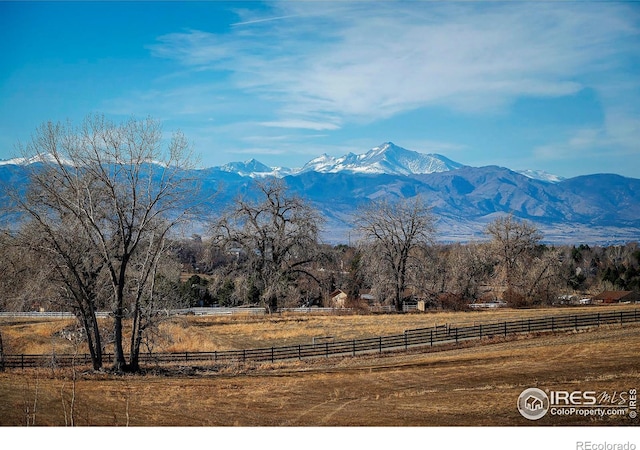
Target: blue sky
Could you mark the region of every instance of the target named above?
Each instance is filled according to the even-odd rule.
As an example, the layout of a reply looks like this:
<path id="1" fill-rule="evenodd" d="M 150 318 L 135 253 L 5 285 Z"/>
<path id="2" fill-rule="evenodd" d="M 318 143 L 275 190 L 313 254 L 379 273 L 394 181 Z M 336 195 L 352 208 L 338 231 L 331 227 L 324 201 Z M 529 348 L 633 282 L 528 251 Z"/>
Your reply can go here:
<path id="1" fill-rule="evenodd" d="M 116 120 L 149 116 L 161 120 L 167 133 L 180 128 L 191 142 L 202 167 L 255 158 L 269 165 L 297 167 L 322 153 L 338 156 L 349 152 L 361 153 L 385 141 L 425 153 L 439 153 L 463 164 L 478 166 L 494 164 L 515 169 L 538 169 L 566 177 L 605 172 L 640 178 L 640 2 L 540 1 L 299 1 L 269 2 L 0 2 L 0 159 L 15 157 L 17 142 L 26 142 L 35 128 L 46 120 L 79 122 L 89 113 L 103 113 Z"/>

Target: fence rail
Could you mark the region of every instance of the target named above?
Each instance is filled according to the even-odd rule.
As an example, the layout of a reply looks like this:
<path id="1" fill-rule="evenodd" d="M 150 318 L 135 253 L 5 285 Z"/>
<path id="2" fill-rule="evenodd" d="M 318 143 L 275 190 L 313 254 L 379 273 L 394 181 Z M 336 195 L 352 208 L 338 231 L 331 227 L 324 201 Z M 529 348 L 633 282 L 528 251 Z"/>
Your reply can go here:
<path id="1" fill-rule="evenodd" d="M 178 315 L 195 315 L 214 316 L 237 315 L 266 315 L 266 310 L 262 307 L 191 307 L 193 308 L 175 309 L 158 311 L 158 313 L 169 316 Z M 0 317 L 43 318 L 51 318 L 70 319 L 75 317 L 73 313 L 69 312 L 40 312 L 36 311 L 20 312 L 6 312 L 0 311 Z M 346 308 L 312 307 L 299 307 L 297 308 L 280 308 L 279 312 L 310 313 L 339 313 L 352 311 Z M 104 311 L 96 312 L 97 318 L 104 318 L 112 316 L 112 313 Z"/>
<path id="2" fill-rule="evenodd" d="M 459 342 L 467 340 L 526 333 L 570 330 L 616 324 L 636 323 L 640 321 L 640 310 L 634 309 L 608 312 L 550 316 L 501 322 L 476 324 L 469 326 L 438 326 L 408 330 L 401 334 L 352 340 L 316 342 L 290 346 L 221 351 L 203 352 L 141 353 L 140 364 L 157 364 L 203 362 L 223 363 L 244 362 L 261 362 L 318 357 L 340 356 L 355 356 L 359 354 L 404 349 L 419 346 L 432 346 Z M 6 368 L 60 367 L 73 365 L 80 366 L 92 364 L 88 355 L 51 354 L 47 355 L 8 354 L 3 356 L 0 365 Z M 107 353 L 104 357 L 104 363 L 108 364 L 113 362 L 113 354 Z"/>
<path id="3" fill-rule="evenodd" d="M 238 315 L 254 315 L 259 316 L 267 314 L 265 307 L 193 307 L 189 308 L 164 310 L 157 312 L 168 316 L 179 315 L 215 316 Z M 12 312 L 0 311 L 0 317 L 27 318 L 51 318 L 70 319 L 75 317 L 73 313 L 67 312 L 43 311 Z M 348 313 L 354 311 L 350 308 L 320 307 L 314 306 L 312 307 L 279 308 L 277 312 L 308 313 L 329 313 L 333 314 L 340 313 Z M 396 312 L 395 306 L 386 305 L 384 306 L 376 306 L 369 308 L 373 312 Z M 106 311 L 100 311 L 95 313 L 98 318 L 112 317 L 113 313 Z M 403 312 L 416 311 L 418 306 L 403 304 Z"/>
<path id="4" fill-rule="evenodd" d="M 176 309 L 157 311 L 159 314 L 163 314 L 168 316 L 179 315 L 265 315 L 265 309 L 257 307 L 193 307 L 195 308 Z M 0 317 L 6 317 L 41 318 L 53 318 L 68 319 L 76 317 L 72 312 L 46 312 L 30 311 L 28 312 L 0 312 Z M 107 311 L 100 311 L 95 313 L 98 318 L 104 318 L 112 316 L 112 313 Z"/>

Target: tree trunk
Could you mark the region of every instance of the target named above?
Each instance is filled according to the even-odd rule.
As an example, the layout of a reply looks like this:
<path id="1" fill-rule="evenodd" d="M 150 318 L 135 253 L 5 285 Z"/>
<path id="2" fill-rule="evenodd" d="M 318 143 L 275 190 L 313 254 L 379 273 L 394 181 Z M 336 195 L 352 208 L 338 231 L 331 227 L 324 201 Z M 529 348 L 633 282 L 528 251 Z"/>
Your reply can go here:
<path id="1" fill-rule="evenodd" d="M 95 311 L 88 318 L 84 313 L 80 319 L 83 325 L 87 339 L 87 343 L 92 363 L 93 369 L 99 371 L 102 367 L 102 352 L 100 335 L 97 322 L 95 315 Z"/>
<path id="2" fill-rule="evenodd" d="M 93 345 L 95 357 L 96 358 L 92 357 L 92 361 L 94 370 L 101 370 L 103 364 L 102 341 L 98 322 L 96 317 L 95 310 L 93 310 L 92 319 L 93 324 L 92 325 L 94 338 L 93 341 Z"/>
<path id="3" fill-rule="evenodd" d="M 403 310 L 403 302 L 402 295 L 400 291 L 397 291 L 396 293 L 396 297 L 394 302 L 395 304 L 395 308 L 397 312 L 402 312 Z"/>
<path id="4" fill-rule="evenodd" d="M 130 358 L 129 369 L 133 372 L 137 372 L 140 370 L 139 359 L 140 349 L 142 341 L 143 329 L 141 322 L 142 320 L 141 316 L 141 312 L 138 305 L 134 313 L 131 341 Z"/>
<path id="5" fill-rule="evenodd" d="M 278 305 L 277 296 L 275 295 L 271 295 L 268 300 L 267 303 L 267 313 L 270 314 L 276 313 L 278 309 Z"/>
<path id="6" fill-rule="evenodd" d="M 0 372 L 4 371 L 5 366 L 4 361 L 4 354 L 2 340 L 2 335 L 0 331 Z"/>
<path id="7" fill-rule="evenodd" d="M 113 370 L 119 373 L 124 372 L 126 368 L 126 362 L 123 349 L 122 342 L 123 337 L 122 328 L 123 328 L 122 321 L 122 308 L 117 308 L 115 313 L 114 322 L 114 359 Z"/>
<path id="8" fill-rule="evenodd" d="M 119 269 L 118 277 L 115 281 L 116 303 L 114 322 L 114 361 L 113 370 L 119 373 L 128 370 L 124 354 L 123 345 L 123 331 L 124 299 L 124 292 L 126 281 L 126 270 L 128 262 L 128 255 L 124 255 Z"/>

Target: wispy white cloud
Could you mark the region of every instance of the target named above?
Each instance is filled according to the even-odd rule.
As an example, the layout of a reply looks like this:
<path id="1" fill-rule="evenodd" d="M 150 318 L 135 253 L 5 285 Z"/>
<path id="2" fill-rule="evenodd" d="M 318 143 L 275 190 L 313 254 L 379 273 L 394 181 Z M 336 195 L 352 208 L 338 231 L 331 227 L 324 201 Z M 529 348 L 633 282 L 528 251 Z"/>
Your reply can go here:
<path id="1" fill-rule="evenodd" d="M 605 131 L 601 128 L 579 128 L 571 131 L 562 141 L 554 142 L 539 146 L 534 149 L 534 156 L 538 159 L 549 161 L 571 160 L 577 157 L 582 157 L 586 158 L 594 156 L 604 143 L 605 145 L 607 141 Z"/>
<path id="2" fill-rule="evenodd" d="M 314 121 L 298 119 L 287 119 L 289 120 L 269 121 L 265 122 L 261 122 L 260 125 L 268 127 L 285 128 L 293 128 L 314 130 L 318 131 L 327 130 L 335 130 L 339 128 L 339 125 L 333 123 Z"/>
<path id="3" fill-rule="evenodd" d="M 567 131 L 564 139 L 550 142 L 533 149 L 532 155 L 538 163 L 553 163 L 557 167 L 564 167 L 564 176 L 574 176 L 583 173 L 583 167 L 593 167 L 589 171 L 617 173 L 626 173 L 635 178 L 640 171 L 639 151 L 638 144 L 640 140 L 640 117 L 625 113 L 619 114 L 614 112 L 609 114 L 602 127 L 578 128 Z"/>
<path id="4" fill-rule="evenodd" d="M 271 16 L 255 17 L 242 23 L 255 25 L 226 35 L 195 30 L 161 36 L 153 49 L 155 55 L 174 59 L 195 69 L 231 70 L 233 86 L 274 104 L 279 118 L 264 124 L 327 123 L 314 118 L 330 116 L 342 120 L 371 121 L 424 106 L 437 105 L 467 112 L 480 112 L 501 109 L 520 96 L 560 96 L 573 94 L 586 85 L 588 77 L 595 72 L 614 69 L 621 40 L 627 33 L 637 33 L 637 27 L 625 16 L 626 8 L 604 8 L 591 4 L 568 10 L 566 5 L 547 6 L 528 3 L 497 8 L 490 5 L 422 3 L 332 3 L 330 8 L 316 2 L 277 2 Z"/>
<path id="5" fill-rule="evenodd" d="M 261 23 L 287 19 L 293 18 L 299 16 L 293 15 L 285 15 L 287 16 L 270 17 L 247 20 L 231 24 L 231 26 L 235 26 L 252 25 Z"/>
<path id="6" fill-rule="evenodd" d="M 224 61 L 229 61 L 233 60 L 241 49 L 237 47 L 233 40 L 229 40 L 224 36 L 197 30 L 191 30 L 184 32 L 166 34 L 157 38 L 157 43 L 147 46 L 154 56 L 174 59 L 187 66 L 202 66 L 210 65 L 215 68 L 214 64 L 218 64 Z"/>
<path id="7" fill-rule="evenodd" d="M 246 151 L 261 155 L 289 154 L 314 155 L 318 152 L 361 151 L 372 142 L 354 143 L 353 136 L 343 135 L 344 146 L 329 146 L 327 140 L 316 134 L 336 132 L 351 125 L 369 124 L 422 108 L 436 108 L 467 116 L 508 113 L 513 102 L 525 97 L 552 98 L 572 96 L 586 87 L 595 92 L 603 109 L 604 123 L 570 129 L 532 150 L 528 156 L 548 161 L 559 161 L 614 148 L 620 152 L 638 151 L 640 111 L 640 80 L 632 64 L 640 58 L 640 10 L 625 4 L 592 3 L 480 2 L 273 2 L 270 8 L 238 11 L 239 20 L 228 29 L 207 31 L 193 29 L 159 36 L 149 48 L 152 55 L 175 64 L 171 73 L 162 72 L 149 89 L 112 102 L 114 111 L 161 111 L 162 118 L 191 116 L 214 117 L 212 126 L 193 126 L 193 135 L 208 148 L 220 148 L 225 139 L 227 152 Z M 441 143 L 417 136 L 398 144 L 424 152 L 460 153 L 462 163 L 471 149 L 455 142 L 455 135 Z"/>

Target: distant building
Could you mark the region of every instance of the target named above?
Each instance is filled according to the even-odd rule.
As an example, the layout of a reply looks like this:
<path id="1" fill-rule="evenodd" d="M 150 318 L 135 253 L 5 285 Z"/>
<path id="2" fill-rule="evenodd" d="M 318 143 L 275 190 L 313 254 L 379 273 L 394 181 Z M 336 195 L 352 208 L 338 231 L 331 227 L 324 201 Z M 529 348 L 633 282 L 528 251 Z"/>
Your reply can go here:
<path id="1" fill-rule="evenodd" d="M 334 308 L 343 308 L 347 307 L 348 299 L 348 295 L 343 289 L 337 289 L 329 294 L 329 299 L 328 306 Z M 371 307 L 379 305 L 378 304 L 376 297 L 372 294 L 371 290 L 360 290 L 358 300 L 362 306 L 367 306 Z"/>
<path id="2" fill-rule="evenodd" d="M 330 294 L 331 305 L 330 306 L 334 308 L 344 308 L 348 296 L 347 295 L 343 290 L 337 289 Z"/>
<path id="3" fill-rule="evenodd" d="M 603 303 L 608 304 L 617 303 L 640 302 L 640 293 L 633 291 L 605 291 L 593 297 L 593 303 Z"/>
<path id="4" fill-rule="evenodd" d="M 495 300 L 497 301 L 487 302 L 479 302 L 473 303 L 468 305 L 469 308 L 476 309 L 484 309 L 503 308 L 508 306 L 507 302 L 505 302 L 501 300 Z"/>
<path id="5" fill-rule="evenodd" d="M 360 299 L 367 301 L 370 305 L 374 304 L 375 300 L 376 302 L 376 298 L 373 294 L 372 291 L 367 289 L 364 289 L 359 291 L 359 295 Z"/>

